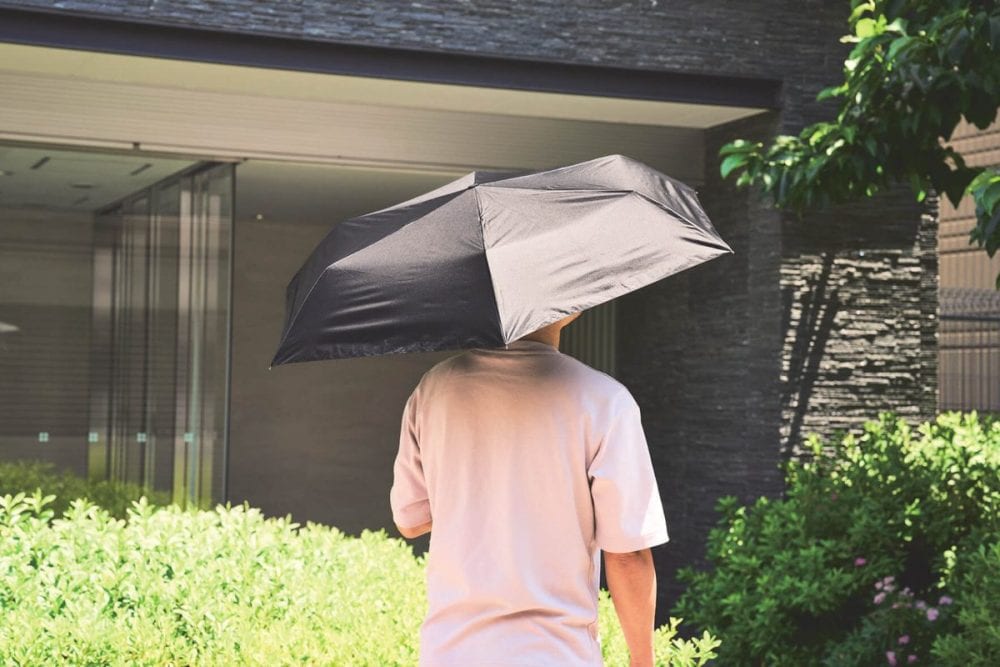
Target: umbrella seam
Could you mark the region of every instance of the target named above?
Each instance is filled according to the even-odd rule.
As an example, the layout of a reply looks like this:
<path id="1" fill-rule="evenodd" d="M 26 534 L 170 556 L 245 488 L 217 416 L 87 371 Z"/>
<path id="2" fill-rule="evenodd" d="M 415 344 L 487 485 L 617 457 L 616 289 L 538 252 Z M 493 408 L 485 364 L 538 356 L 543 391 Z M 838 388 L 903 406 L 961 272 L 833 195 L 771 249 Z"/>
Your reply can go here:
<path id="1" fill-rule="evenodd" d="M 317 285 L 330 267 L 329 264 L 320 272 L 304 296 L 298 308 L 295 312 L 288 320 L 278 344 L 277 351 L 272 359 L 272 368 L 273 362 L 277 357 L 277 352 L 280 352 L 282 348 L 305 306 L 306 303 Z M 478 193 L 475 193 L 475 185 L 470 185 L 463 189 L 453 193 L 445 193 L 439 196 L 443 198 L 450 195 L 454 195 L 452 199 L 456 198 L 465 190 L 473 190 L 476 196 L 477 206 L 482 228 L 482 215 L 479 203 Z M 388 210 L 400 206 L 400 203 L 395 205 L 356 217 L 358 218 Z M 302 269 L 292 278 L 293 282 Z M 484 257 L 485 255 L 485 238 L 484 240 Z M 488 260 L 487 267 L 489 271 Z M 492 280 L 492 272 L 490 276 Z"/>
<path id="2" fill-rule="evenodd" d="M 480 227 L 483 250 L 483 257 L 486 264 L 490 285 L 494 295 L 494 302 L 496 306 L 497 316 L 497 320 L 500 326 L 500 332 L 505 344 L 507 344 L 505 326 L 501 310 L 501 300 L 493 274 L 488 252 L 485 228 L 485 220 L 483 215 L 481 201 L 477 186 L 471 186 L 475 198 Z"/>
<path id="3" fill-rule="evenodd" d="M 721 242 L 726 250 L 732 253 L 732 250 L 724 240 L 717 234 L 713 236 L 700 226 L 688 218 L 688 216 L 683 215 L 662 204 L 638 191 L 632 190 L 631 192 L 636 195 L 655 205 L 659 208 L 683 221 L 686 224 L 692 227 L 700 233 L 704 237 L 712 241 Z"/>

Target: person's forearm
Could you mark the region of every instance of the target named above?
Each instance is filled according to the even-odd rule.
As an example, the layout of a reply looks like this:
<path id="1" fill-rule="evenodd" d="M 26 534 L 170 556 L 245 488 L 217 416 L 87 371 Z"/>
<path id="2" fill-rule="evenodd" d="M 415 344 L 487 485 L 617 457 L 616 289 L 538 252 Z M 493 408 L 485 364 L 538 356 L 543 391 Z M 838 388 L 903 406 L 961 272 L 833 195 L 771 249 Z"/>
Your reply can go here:
<path id="1" fill-rule="evenodd" d="M 653 632 L 656 597 L 656 578 L 651 551 L 647 548 L 639 551 L 620 554 L 605 552 L 605 563 L 607 583 L 630 653 L 632 667 L 650 667 L 654 664 L 653 647 Z"/>

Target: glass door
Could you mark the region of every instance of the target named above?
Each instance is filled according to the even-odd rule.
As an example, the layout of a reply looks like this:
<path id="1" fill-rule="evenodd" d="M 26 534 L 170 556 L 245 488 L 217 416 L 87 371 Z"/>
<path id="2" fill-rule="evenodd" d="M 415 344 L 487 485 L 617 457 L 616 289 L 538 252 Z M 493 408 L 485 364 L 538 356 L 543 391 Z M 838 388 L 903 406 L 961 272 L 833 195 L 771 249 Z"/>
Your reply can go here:
<path id="1" fill-rule="evenodd" d="M 89 468 L 93 477 L 140 484 L 147 489 L 169 493 L 173 501 L 184 506 L 209 507 L 224 500 L 226 494 L 224 468 L 228 435 L 231 262 L 234 168 L 231 164 L 200 166 L 151 187 L 99 213 L 95 235 L 92 388 Z"/>

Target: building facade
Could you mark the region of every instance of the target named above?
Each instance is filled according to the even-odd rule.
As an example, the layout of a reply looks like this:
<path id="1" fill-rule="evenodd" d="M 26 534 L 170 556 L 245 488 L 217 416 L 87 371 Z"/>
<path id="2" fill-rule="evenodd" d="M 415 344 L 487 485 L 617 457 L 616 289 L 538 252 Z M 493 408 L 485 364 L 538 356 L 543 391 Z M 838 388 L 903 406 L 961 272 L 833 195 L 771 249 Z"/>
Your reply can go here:
<path id="1" fill-rule="evenodd" d="M 1000 413 L 1000 291 L 995 283 L 1000 272 L 1000 253 L 991 258 L 977 246 L 969 244 L 969 235 L 975 224 L 975 206 L 971 197 L 965 195 L 956 209 L 945 197 L 941 202 L 939 245 L 940 267 L 940 380 L 939 409 L 944 410 L 961 409 Z M 970 166 L 1000 168 L 1000 124 L 996 120 L 988 127 L 982 130 L 963 120 L 948 141 Z"/>
<path id="2" fill-rule="evenodd" d="M 430 189 L 473 169 L 541 169 L 613 153 L 628 154 L 692 185 L 733 254 L 631 293 L 590 312 L 566 331 L 566 350 L 622 380 L 639 401 L 671 531 L 671 544 L 656 551 L 662 619 L 678 591 L 674 570 L 700 560 L 718 496 L 780 495 L 780 465 L 812 431 L 831 437 L 888 408 L 917 421 L 938 408 L 938 201 L 915 202 L 907 187 L 797 220 L 718 176 L 717 149 L 728 140 L 794 133 L 834 111 L 814 95 L 838 79 L 845 54 L 846 8 L 814 0 L 794 6 L 772 0 L 737 3 L 594 2 L 276 3 L 240 1 L 51 3 L 3 0 L 0 9 L 0 169 L 13 175 L 0 179 L 0 322 L 9 322 L 0 363 L 6 407 L 0 426 L 2 457 L 47 457 L 65 467 L 169 489 L 184 502 L 248 501 L 269 513 L 334 524 L 348 531 L 391 526 L 388 491 L 403 402 L 423 372 L 450 352 L 266 368 L 281 330 L 284 285 L 332 223 Z"/>

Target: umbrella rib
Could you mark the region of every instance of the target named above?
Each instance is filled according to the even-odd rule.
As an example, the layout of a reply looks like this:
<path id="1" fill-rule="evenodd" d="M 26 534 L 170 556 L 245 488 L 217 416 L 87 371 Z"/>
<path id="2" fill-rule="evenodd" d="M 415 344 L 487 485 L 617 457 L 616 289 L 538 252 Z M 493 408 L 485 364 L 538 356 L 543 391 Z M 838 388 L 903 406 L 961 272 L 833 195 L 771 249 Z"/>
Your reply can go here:
<path id="1" fill-rule="evenodd" d="M 484 221 L 480 196 L 477 187 L 471 188 L 475 197 L 483 249 L 483 256 L 489 276 L 489 280 L 494 296 L 494 303 L 496 307 L 497 322 L 499 323 L 501 336 L 506 344 L 506 340 L 500 294 L 498 292 L 489 259 Z"/>
<path id="2" fill-rule="evenodd" d="M 293 330 L 294 326 L 311 294 L 329 267 L 325 267 L 319 274 L 304 296 L 296 311 L 289 320 L 285 329 L 279 342 L 278 348 L 279 352 L 287 339 L 287 335 Z"/>
<path id="3" fill-rule="evenodd" d="M 687 216 L 675 211 L 670 208 L 638 191 L 632 190 L 631 192 L 655 205 L 659 208 L 674 216 L 695 229 L 706 238 L 712 241 L 721 241 L 723 245 L 722 248 L 732 252 L 731 248 L 718 236 L 713 236 L 697 224 L 689 220 Z"/>

